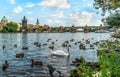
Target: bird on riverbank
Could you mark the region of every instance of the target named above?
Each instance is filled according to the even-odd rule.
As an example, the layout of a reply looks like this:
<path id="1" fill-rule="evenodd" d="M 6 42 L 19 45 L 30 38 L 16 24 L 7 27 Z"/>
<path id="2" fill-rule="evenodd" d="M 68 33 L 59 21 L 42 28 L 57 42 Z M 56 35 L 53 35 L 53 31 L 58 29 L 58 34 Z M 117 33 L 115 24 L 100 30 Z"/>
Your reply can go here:
<path id="1" fill-rule="evenodd" d="M 51 77 L 61 77 L 61 72 L 60 71 L 56 71 L 55 67 L 54 69 L 53 66 L 49 65 L 47 65 L 48 69 L 49 69 L 49 73 Z"/>

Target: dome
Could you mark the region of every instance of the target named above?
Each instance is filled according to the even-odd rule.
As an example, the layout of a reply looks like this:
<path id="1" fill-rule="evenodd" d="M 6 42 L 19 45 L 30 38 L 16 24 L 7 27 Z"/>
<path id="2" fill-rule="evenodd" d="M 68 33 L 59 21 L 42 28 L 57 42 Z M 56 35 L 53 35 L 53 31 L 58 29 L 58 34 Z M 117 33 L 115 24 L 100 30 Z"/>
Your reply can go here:
<path id="1" fill-rule="evenodd" d="M 1 20 L 1 22 L 8 22 L 7 18 L 4 16 Z"/>

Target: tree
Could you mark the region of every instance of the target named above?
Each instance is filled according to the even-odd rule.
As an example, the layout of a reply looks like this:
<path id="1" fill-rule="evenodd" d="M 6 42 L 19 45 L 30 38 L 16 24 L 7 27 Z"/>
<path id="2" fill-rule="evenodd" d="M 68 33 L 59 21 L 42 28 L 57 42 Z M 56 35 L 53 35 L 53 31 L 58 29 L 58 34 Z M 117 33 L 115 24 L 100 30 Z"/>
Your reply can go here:
<path id="1" fill-rule="evenodd" d="M 108 25 L 109 28 L 113 28 L 113 27 L 117 28 L 120 27 L 120 12 L 116 12 L 109 15 L 109 16 L 105 18 L 105 22 L 103 22 L 107 25 Z"/>
<path id="2" fill-rule="evenodd" d="M 120 6 L 120 0 L 94 0 L 94 4 L 93 4 L 96 9 L 100 9 L 101 8 L 104 14 L 107 10 L 108 11 L 115 10 L 119 8 Z"/>
<path id="3" fill-rule="evenodd" d="M 18 32 L 17 28 L 18 30 L 18 24 L 14 22 L 12 22 L 8 23 L 5 27 L 4 25 L 3 29 L 0 31 L 6 33 L 11 32 L 9 33 L 14 32 Z"/>

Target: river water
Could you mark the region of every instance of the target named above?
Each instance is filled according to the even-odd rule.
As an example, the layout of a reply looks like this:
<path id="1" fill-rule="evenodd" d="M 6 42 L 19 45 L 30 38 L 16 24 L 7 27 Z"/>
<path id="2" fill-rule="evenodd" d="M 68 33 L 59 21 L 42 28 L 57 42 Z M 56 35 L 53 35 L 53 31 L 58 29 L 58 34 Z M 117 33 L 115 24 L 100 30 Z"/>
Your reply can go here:
<path id="1" fill-rule="evenodd" d="M 29 76 L 36 77 L 49 77 L 48 67 L 47 69 L 46 65 L 48 64 L 52 65 L 57 70 L 61 71 L 63 76 L 65 76 L 69 75 L 69 71 L 74 68 L 70 65 L 75 58 L 78 57 L 78 58 L 82 56 L 84 57 L 86 61 L 92 61 L 90 62 L 97 61 L 98 61 L 98 56 L 97 58 L 96 51 L 97 47 L 95 45 L 94 49 L 89 49 L 89 48 L 85 50 L 80 50 L 79 48 L 79 44 L 75 45 L 74 44 L 75 42 L 82 41 L 84 42 L 83 39 L 85 40 L 88 39 L 93 43 L 97 41 L 109 39 L 110 37 L 110 33 L 79 33 L 81 32 L 75 33 L 69 33 L 65 32 L 67 33 L 25 33 L 27 34 L 19 33 L 1 33 L 0 36 L 0 57 L 0 77 L 7 77 L 5 76 L 14 77 L 31 77 Z M 54 40 L 54 42 L 55 49 L 60 49 L 64 51 L 66 51 L 66 49 L 61 46 L 64 41 L 65 41 L 67 40 L 69 41 L 71 46 L 70 49 L 70 58 L 64 57 L 52 56 L 52 55 L 50 51 L 49 47 Z M 36 66 L 32 68 L 31 67 L 31 59 L 38 60 L 42 61 L 43 62 L 43 66 Z M 9 64 L 9 66 L 6 71 L 2 71 L 2 65 L 5 61 L 6 60 L 7 60 Z M 35 46 L 34 43 L 34 42 L 38 42 L 42 44 L 48 43 L 46 44 L 48 45 L 42 45 L 41 48 Z M 17 53 L 24 53 L 24 58 L 17 58 L 15 57 Z M 27 50 L 23 50 L 20 48 L 24 47 L 22 46 L 30 48 Z M 4 45 L 7 47 L 3 50 L 2 46 Z M 49 41 L 51 42 L 47 42 L 48 39 L 53 39 Z M 17 48 L 14 47 L 15 44 L 17 44 Z M 75 39 L 75 40 L 70 42 L 71 39 Z M 59 41 L 56 41 L 57 40 Z"/>

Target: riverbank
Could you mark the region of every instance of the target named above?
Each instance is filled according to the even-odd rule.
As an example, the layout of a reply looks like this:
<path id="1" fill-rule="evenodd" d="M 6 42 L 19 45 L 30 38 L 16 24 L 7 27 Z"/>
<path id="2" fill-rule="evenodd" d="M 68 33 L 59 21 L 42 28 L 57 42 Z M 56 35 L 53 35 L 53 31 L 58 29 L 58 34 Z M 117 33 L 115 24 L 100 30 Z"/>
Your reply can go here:
<path id="1" fill-rule="evenodd" d="M 116 39 L 112 39 L 114 40 L 110 40 L 102 41 L 100 42 L 99 47 L 99 48 L 102 50 L 98 51 L 97 52 L 99 56 L 99 63 L 96 63 L 92 62 L 88 64 L 88 62 L 84 61 L 79 62 L 79 66 L 75 67 L 77 68 L 71 72 L 71 76 L 74 77 L 105 77 L 103 76 L 110 77 L 119 77 L 120 75 L 119 73 L 120 69 L 119 70 L 120 65 L 119 67 L 120 61 L 120 45 L 119 47 L 120 41 Z M 81 60 L 85 60 L 82 58 L 82 59 L 80 58 Z M 107 53 L 106 51 L 107 48 Z"/>

